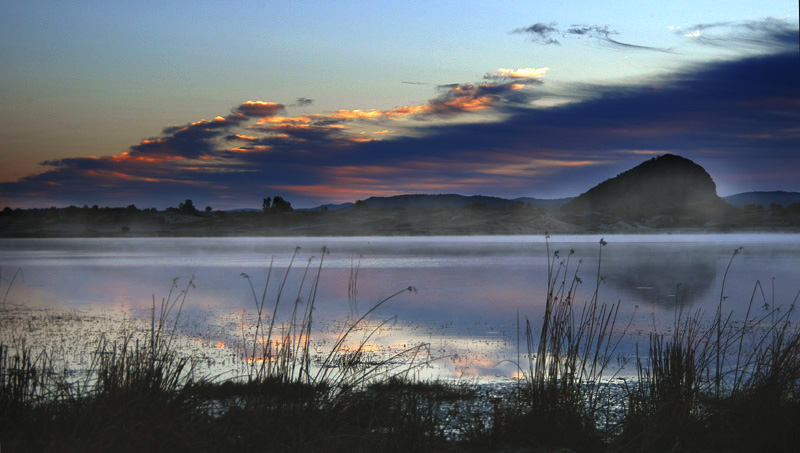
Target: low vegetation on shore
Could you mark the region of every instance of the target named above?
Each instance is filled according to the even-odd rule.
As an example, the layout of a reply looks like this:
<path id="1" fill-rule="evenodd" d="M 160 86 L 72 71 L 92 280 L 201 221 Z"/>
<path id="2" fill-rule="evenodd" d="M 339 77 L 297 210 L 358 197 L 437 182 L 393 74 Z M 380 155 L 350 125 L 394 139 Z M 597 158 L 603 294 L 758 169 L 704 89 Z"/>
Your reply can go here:
<path id="1" fill-rule="evenodd" d="M 596 211 L 546 209 L 521 202 L 503 206 L 469 205 L 461 207 L 426 208 L 372 208 L 367 205 L 347 210 L 222 211 L 173 208 L 161 211 L 154 209 L 139 209 L 133 205 L 123 208 L 77 207 L 17 210 L 7 208 L 0 213 L 0 237 L 11 238 L 42 237 L 124 237 L 229 236 L 354 236 L 489 235 L 541 235 L 547 232 L 565 234 L 594 232 L 613 233 L 659 233 L 667 231 L 714 232 L 745 231 L 800 231 L 800 202 L 785 207 L 776 203 L 766 209 L 758 205 L 749 205 L 741 208 L 722 205 L 712 214 L 686 216 L 674 215 L 658 215 L 635 221 Z"/>
<path id="2" fill-rule="evenodd" d="M 580 261 L 570 252 L 548 250 L 548 285 L 542 322 L 525 322 L 525 353 L 518 358 L 519 382 L 501 391 L 448 382 L 416 382 L 409 371 L 430 359 L 422 343 L 381 361 L 366 360 L 361 353 L 376 330 L 353 342 L 351 335 L 378 307 L 411 288 L 402 289 L 351 321 L 324 356 L 311 356 L 311 324 L 324 251 L 317 269 L 305 268 L 304 305 L 284 293 L 283 279 L 270 271 L 262 289 L 243 274 L 251 289 L 256 317 L 255 331 L 242 355 L 249 367 L 240 378 L 220 380 L 194 373 L 192 357 L 179 356 L 175 348 L 175 327 L 193 283 L 181 290 L 175 287 L 159 304 L 153 303 L 150 330 L 142 337 L 97 344 L 89 369 L 78 377 L 55 368 L 52 353 L 27 347 L 23 336 L 0 346 L 0 447 L 4 452 L 29 451 L 499 451 L 526 449 L 537 451 L 792 451 L 800 440 L 796 427 L 800 422 L 800 332 L 792 322 L 796 299 L 777 307 L 756 282 L 745 319 L 735 322 L 723 312 L 724 280 L 717 311 L 708 320 L 699 313 L 678 312 L 668 333 L 654 333 L 632 360 L 636 368 L 636 379 L 617 379 L 608 371 L 621 337 L 617 306 L 602 304 L 598 295 L 601 279 L 600 264 L 587 302 L 578 299 Z M 268 285 L 279 285 L 276 300 L 265 299 Z M 291 314 L 289 319 L 276 320 L 281 303 Z M 600 241 L 599 264 L 605 243 Z"/>

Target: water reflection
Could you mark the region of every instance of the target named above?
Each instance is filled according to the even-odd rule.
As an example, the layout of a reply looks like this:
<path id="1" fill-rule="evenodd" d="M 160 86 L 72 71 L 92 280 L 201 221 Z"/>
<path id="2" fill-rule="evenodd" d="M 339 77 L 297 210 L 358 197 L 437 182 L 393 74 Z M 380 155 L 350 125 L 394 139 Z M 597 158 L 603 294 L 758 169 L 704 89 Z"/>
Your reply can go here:
<path id="1" fill-rule="evenodd" d="M 717 256 L 706 251 L 695 250 L 663 244 L 659 246 L 639 247 L 632 247 L 623 254 L 611 254 L 606 264 L 608 276 L 607 281 L 625 298 L 659 308 L 687 307 L 706 300 L 717 284 Z"/>
<path id="2" fill-rule="evenodd" d="M 325 257 L 314 314 L 315 338 L 323 352 L 331 346 L 331 337 L 341 333 L 341 323 L 353 318 L 348 297 L 348 283 L 354 258 L 362 257 L 356 300 L 362 313 L 379 300 L 410 285 L 419 291 L 402 295 L 376 312 L 373 321 L 392 320 L 391 324 L 369 340 L 375 350 L 387 355 L 424 342 L 437 358 L 430 369 L 431 376 L 447 378 L 513 378 L 516 369 L 508 363 L 517 356 L 517 319 L 538 326 L 546 299 L 548 252 L 542 237 L 506 237 L 398 238 L 241 238 L 0 240 L 0 263 L 4 270 L 22 268 L 25 276 L 9 291 L 8 302 L 28 308 L 82 312 L 95 309 L 140 320 L 149 316 L 153 299 L 159 302 L 177 276 L 182 286 L 195 276 L 184 314 L 188 354 L 207 356 L 210 369 L 214 363 L 230 368 L 235 356 L 241 358 L 243 328 L 255 311 L 254 297 L 242 273 L 249 275 L 260 295 L 273 261 L 272 283 L 267 292 L 267 306 L 271 307 L 295 247 L 304 247 L 288 278 L 277 320 L 288 320 L 295 297 L 308 302 L 309 279 L 301 289 L 306 259 L 313 256 L 315 270 L 324 244 L 333 252 Z M 619 349 L 632 355 L 634 341 L 644 341 L 657 318 L 671 322 L 675 306 L 689 306 L 713 313 L 719 298 L 721 280 L 734 248 L 746 246 L 732 267 L 725 288 L 725 308 L 740 318 L 746 312 L 756 279 L 767 285 L 771 305 L 774 278 L 775 304 L 791 302 L 797 291 L 797 271 L 800 267 L 800 235 L 754 235 L 654 236 L 605 238 L 609 245 L 600 248 L 599 237 L 560 237 L 550 240 L 549 252 L 576 250 L 569 277 L 583 259 L 578 275 L 583 282 L 575 298 L 579 304 L 590 298 L 594 290 L 599 255 L 602 250 L 600 302 L 620 302 L 620 325 L 632 319 L 628 338 Z M 22 328 L 52 333 L 55 326 L 26 315 L 26 324 L 0 325 L 0 341 Z M 112 331 L 92 315 L 84 331 L 63 330 L 65 338 L 91 338 L 91 331 L 98 334 Z M 75 324 L 60 314 L 48 318 Z M 90 352 L 93 342 L 78 345 Z"/>

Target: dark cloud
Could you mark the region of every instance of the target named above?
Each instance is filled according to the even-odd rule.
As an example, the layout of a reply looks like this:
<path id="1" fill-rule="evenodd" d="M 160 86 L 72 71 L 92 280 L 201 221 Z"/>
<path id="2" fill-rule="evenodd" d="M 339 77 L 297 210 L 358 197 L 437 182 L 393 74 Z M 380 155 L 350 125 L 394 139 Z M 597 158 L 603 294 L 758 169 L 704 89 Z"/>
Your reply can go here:
<path id="1" fill-rule="evenodd" d="M 281 104 L 272 102 L 256 101 L 247 101 L 239 106 L 235 111 L 238 112 L 249 117 L 263 117 L 272 116 L 285 109 L 285 106 Z"/>
<path id="2" fill-rule="evenodd" d="M 308 106 L 313 105 L 314 102 L 313 99 L 302 97 L 300 97 L 295 100 L 294 106 Z"/>
<path id="3" fill-rule="evenodd" d="M 557 39 L 553 38 L 553 35 L 558 35 L 559 31 L 556 27 L 557 24 L 555 22 L 548 24 L 539 22 L 529 26 L 528 27 L 518 28 L 511 32 L 515 34 L 524 34 L 528 35 L 528 39 L 534 42 L 549 45 L 560 45 L 560 43 Z"/>
<path id="4" fill-rule="evenodd" d="M 609 30 L 608 26 L 598 26 L 574 25 L 568 29 L 563 32 L 567 35 L 588 36 L 598 36 L 596 35 L 606 36 L 613 33 L 616 34 L 616 32 Z"/>
<path id="5" fill-rule="evenodd" d="M 527 34 L 532 42 L 543 44 L 553 44 L 560 45 L 560 42 L 552 36 L 558 35 L 564 38 L 575 37 L 590 37 L 612 47 L 630 50 L 641 50 L 663 52 L 670 52 L 670 50 L 661 48 L 627 43 L 612 38 L 612 35 L 616 35 L 620 32 L 610 29 L 608 25 L 603 26 L 597 25 L 573 25 L 565 30 L 560 30 L 555 22 L 549 24 L 537 23 L 530 26 L 513 30 L 512 33 L 519 34 Z"/>
<path id="6" fill-rule="evenodd" d="M 61 204 L 88 204 L 173 206 L 187 198 L 216 207 L 258 206 L 263 196 L 279 193 L 299 208 L 329 201 L 350 201 L 374 194 L 455 192 L 513 197 L 523 195 L 543 197 L 575 195 L 655 154 L 672 153 L 687 157 L 706 167 L 719 186 L 734 190 L 799 190 L 800 148 L 800 64 L 796 41 L 792 47 L 775 28 L 776 36 L 769 38 L 760 31 L 761 42 L 778 42 L 782 47 L 765 49 L 761 56 L 700 64 L 634 85 L 574 85 L 568 90 L 574 102 L 547 108 L 533 108 L 523 100 L 538 96 L 545 87 L 537 85 L 520 91 L 515 82 L 446 85 L 429 103 L 383 111 L 343 111 L 292 118 L 261 116 L 265 111 L 237 111 L 243 115 L 166 128 L 162 136 L 143 141 L 124 154 L 112 157 L 63 159 L 47 162 L 43 173 L 0 185 L 0 198 L 22 204 L 27 200 L 48 200 Z M 479 111 L 494 113 L 496 120 L 476 123 L 412 122 L 417 116 L 430 119 Z M 393 136 L 379 133 L 399 126 L 411 133 Z M 751 33 L 746 26 L 739 33 Z"/>
<path id="7" fill-rule="evenodd" d="M 211 121 L 204 120 L 180 126 L 172 126 L 164 128 L 162 137 L 156 137 L 144 140 L 139 144 L 130 147 L 129 151 L 125 155 L 131 158 L 148 159 L 182 158 L 191 159 L 198 158 L 204 155 L 209 155 L 215 152 L 214 139 L 223 135 L 231 128 L 237 126 L 244 120 L 243 116 L 234 114 L 227 117 L 218 117 Z"/>
<path id="8" fill-rule="evenodd" d="M 646 46 L 622 42 L 611 37 L 620 33 L 611 29 L 607 26 L 589 25 L 573 25 L 563 32 L 565 36 L 590 37 L 598 40 L 603 43 L 612 47 L 630 50 L 639 50 L 663 52 L 670 52 L 669 50 L 656 47 Z"/>
<path id="9" fill-rule="evenodd" d="M 449 84 L 437 85 L 437 89 L 440 90 L 450 90 L 457 87 L 461 85 L 462 84 L 456 83 L 453 83 Z"/>

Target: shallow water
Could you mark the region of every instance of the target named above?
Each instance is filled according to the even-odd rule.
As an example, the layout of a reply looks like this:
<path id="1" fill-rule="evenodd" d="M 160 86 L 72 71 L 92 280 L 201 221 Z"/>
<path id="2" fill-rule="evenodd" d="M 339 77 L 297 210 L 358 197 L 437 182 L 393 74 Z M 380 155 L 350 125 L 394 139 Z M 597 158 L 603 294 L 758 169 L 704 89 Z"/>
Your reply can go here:
<path id="1" fill-rule="evenodd" d="M 115 319 L 148 320 L 154 300 L 158 306 L 176 279 L 178 291 L 193 280 L 182 315 L 181 334 L 203 357 L 224 354 L 224 368 L 242 354 L 242 333 L 253 324 L 256 306 L 246 273 L 259 299 L 270 274 L 266 303 L 270 314 L 283 278 L 287 278 L 277 319 L 286 320 L 295 298 L 308 303 L 313 280 L 322 259 L 314 316 L 316 346 L 322 354 L 349 319 L 363 313 L 378 301 L 411 285 L 417 291 L 402 293 L 379 309 L 372 321 L 389 320 L 379 334 L 370 338 L 371 351 L 384 356 L 416 344 L 427 343 L 435 360 L 419 374 L 452 379 L 494 380 L 513 379 L 516 371 L 518 328 L 527 318 L 535 328 L 541 318 L 546 292 L 548 262 L 558 250 L 556 269 L 563 262 L 568 285 L 576 275 L 581 280 L 575 301 L 589 300 L 594 292 L 599 269 L 599 302 L 619 303 L 618 332 L 631 322 L 618 353 L 631 354 L 637 341 L 646 343 L 649 331 L 666 328 L 678 309 L 701 310 L 712 317 L 722 296 L 725 313 L 732 311 L 734 319 L 743 319 L 758 281 L 763 288 L 753 303 L 753 311 L 764 311 L 764 305 L 789 307 L 800 288 L 800 234 L 733 234 L 729 235 L 606 235 L 607 245 L 601 247 L 600 236 L 557 236 L 550 238 L 526 236 L 302 238 L 0 239 L 0 262 L 2 269 L 1 297 L 17 268 L 22 270 L 7 294 L 6 305 L 46 313 L 80 313 L 96 320 L 97 312 Z M 82 339 L 119 328 L 108 324 L 79 331 Z M 356 300 L 347 298 L 350 276 L 358 268 Z M 5 332 L 36 331 L 39 320 Z M 742 249 L 733 260 L 723 288 L 722 282 L 734 252 L 740 245 Z M 301 247 L 287 275 L 287 269 L 296 247 Z M 25 315 L 18 315 L 13 323 L 21 323 Z M 222 373 L 215 360 L 214 373 Z M 323 257 L 323 246 L 331 252 Z M 302 279 L 308 264 L 309 276 Z"/>

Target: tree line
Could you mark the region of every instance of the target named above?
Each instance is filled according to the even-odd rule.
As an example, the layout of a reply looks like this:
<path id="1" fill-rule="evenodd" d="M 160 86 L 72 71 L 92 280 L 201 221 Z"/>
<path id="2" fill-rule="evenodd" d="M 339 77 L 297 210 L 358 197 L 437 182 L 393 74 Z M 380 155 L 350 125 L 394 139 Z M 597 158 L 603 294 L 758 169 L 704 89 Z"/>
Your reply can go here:
<path id="1" fill-rule="evenodd" d="M 39 213 L 47 215 L 53 215 L 57 214 L 69 216 L 111 214 L 130 214 L 148 212 L 158 212 L 157 208 L 151 208 L 139 209 L 134 204 L 130 204 L 126 207 L 105 207 L 101 208 L 96 204 L 92 206 L 85 205 L 81 208 L 74 205 L 62 208 L 53 207 L 45 208 L 35 208 L 27 209 L 6 207 L 0 211 L 0 215 L 10 215 L 16 213 Z M 264 198 L 262 202 L 262 211 L 267 214 L 289 212 L 294 210 L 290 202 L 279 196 Z M 166 212 L 175 212 L 187 215 L 198 215 L 204 213 L 210 214 L 214 211 L 210 205 L 205 207 L 202 211 L 197 208 L 191 199 L 187 199 L 179 203 L 177 207 L 169 207 L 164 210 Z"/>

